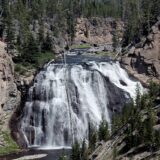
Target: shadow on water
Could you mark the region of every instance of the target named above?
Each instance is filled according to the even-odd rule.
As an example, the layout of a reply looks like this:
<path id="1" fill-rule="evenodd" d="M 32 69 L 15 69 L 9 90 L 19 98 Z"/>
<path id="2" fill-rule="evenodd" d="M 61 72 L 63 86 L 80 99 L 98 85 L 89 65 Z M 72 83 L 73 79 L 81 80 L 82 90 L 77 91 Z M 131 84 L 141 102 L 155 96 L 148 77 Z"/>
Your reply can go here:
<path id="1" fill-rule="evenodd" d="M 63 149 L 47 150 L 37 150 L 33 149 L 31 150 L 18 153 L 15 153 L 3 156 L 0 156 L 0 160 L 11 160 L 18 159 L 25 156 L 43 155 L 47 155 L 45 157 L 39 158 L 35 158 L 31 160 L 58 160 L 61 155 L 62 157 L 62 155 L 67 157 L 67 160 L 69 160 L 70 155 L 71 151 L 70 149 Z M 20 159 L 22 160 L 24 158 Z M 27 160 L 29 160 L 28 158 Z"/>

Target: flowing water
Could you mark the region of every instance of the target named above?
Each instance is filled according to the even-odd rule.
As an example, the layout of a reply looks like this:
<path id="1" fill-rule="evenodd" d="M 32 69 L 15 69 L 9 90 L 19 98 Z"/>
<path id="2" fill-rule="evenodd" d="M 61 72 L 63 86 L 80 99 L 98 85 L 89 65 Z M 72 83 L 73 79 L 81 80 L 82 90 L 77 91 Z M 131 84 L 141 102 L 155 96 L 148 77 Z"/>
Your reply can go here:
<path id="1" fill-rule="evenodd" d="M 68 59 L 68 63 L 64 65 L 61 61 L 53 62 L 46 65 L 42 71 L 35 78 L 33 86 L 29 89 L 28 98 L 24 108 L 24 114 L 21 123 L 21 127 L 20 129 L 29 147 L 37 146 L 43 148 L 51 148 L 70 147 L 75 140 L 83 141 L 83 139 L 87 139 L 88 131 L 88 125 L 89 123 L 96 127 L 97 127 L 102 119 L 102 117 L 109 122 L 113 112 L 117 112 L 121 110 L 123 104 L 127 102 L 131 97 L 135 98 L 135 91 L 138 83 L 130 79 L 128 75 L 120 66 L 118 62 L 114 62 L 107 59 L 101 58 L 101 59 L 90 57 L 70 56 Z"/>

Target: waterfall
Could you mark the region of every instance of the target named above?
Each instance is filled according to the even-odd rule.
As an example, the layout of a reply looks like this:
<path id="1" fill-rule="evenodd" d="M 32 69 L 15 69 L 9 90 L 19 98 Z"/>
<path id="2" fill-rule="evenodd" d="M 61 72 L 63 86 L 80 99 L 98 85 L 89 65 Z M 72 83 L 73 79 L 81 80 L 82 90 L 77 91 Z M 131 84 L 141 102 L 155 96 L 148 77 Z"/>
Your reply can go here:
<path id="1" fill-rule="evenodd" d="M 23 117 L 21 121 L 21 130 L 29 147 L 33 147 L 34 146 L 51 148 L 58 147 L 70 147 L 75 139 L 81 141 L 86 138 L 87 140 L 88 130 L 88 125 L 90 122 L 93 126 L 97 127 L 102 119 L 102 117 L 110 123 L 110 119 L 113 111 L 120 111 L 122 107 L 131 97 L 135 98 L 135 93 L 137 82 L 131 80 L 126 72 L 120 67 L 119 63 L 110 61 L 104 62 L 89 61 L 85 63 L 66 64 L 64 65 L 60 63 L 49 63 L 35 78 L 33 86 L 29 90 L 27 101 L 24 106 Z"/>

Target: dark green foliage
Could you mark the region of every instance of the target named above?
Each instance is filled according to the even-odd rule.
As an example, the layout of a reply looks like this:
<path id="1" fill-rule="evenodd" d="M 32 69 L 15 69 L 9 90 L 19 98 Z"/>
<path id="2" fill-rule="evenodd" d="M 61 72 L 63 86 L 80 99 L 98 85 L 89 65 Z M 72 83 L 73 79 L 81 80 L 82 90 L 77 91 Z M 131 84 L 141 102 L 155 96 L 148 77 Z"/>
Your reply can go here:
<path id="1" fill-rule="evenodd" d="M 155 0 L 151 1 L 147 0 L 142 0 L 143 12 L 142 14 L 143 18 L 142 23 L 144 30 L 143 29 L 144 34 L 148 34 L 149 31 L 150 33 L 150 29 L 152 25 L 153 24 L 154 24 L 157 18 L 160 14 L 160 0 Z"/>
<path id="2" fill-rule="evenodd" d="M 160 146 L 160 135 L 159 131 L 155 131 L 154 134 L 154 143 L 155 147 L 159 148 Z"/>
<path id="3" fill-rule="evenodd" d="M 103 141 L 101 140 L 107 141 L 110 135 L 109 136 L 108 124 L 106 120 L 102 120 L 100 123 L 99 127 L 98 134 L 99 141 Z"/>
<path id="4" fill-rule="evenodd" d="M 89 143 L 89 147 L 91 150 L 92 152 L 95 148 L 98 136 L 97 135 L 97 130 L 93 127 L 91 123 L 89 123 L 88 127 L 89 125 L 88 132 L 88 137 Z"/>
<path id="5" fill-rule="evenodd" d="M 7 0 L 0 0 L 1 7 L 0 12 L 3 18 L 5 18 L 1 20 L 4 21 L 4 25 L 0 26 L 1 28 L 1 37 L 5 28 L 8 28 L 7 33 L 7 42 L 10 43 L 11 49 L 16 47 L 21 53 L 24 47 L 26 48 L 25 44 L 28 44 L 28 37 L 30 33 L 29 25 L 34 23 L 36 19 L 41 26 L 50 19 L 54 20 L 54 25 L 50 26 L 54 36 L 58 36 L 62 32 L 68 33 L 69 39 L 70 45 L 74 39 L 75 33 L 75 29 L 76 19 L 79 17 L 94 17 L 98 16 L 103 17 L 110 17 L 119 18 L 123 20 L 126 25 L 126 29 L 124 34 L 123 45 L 125 46 L 132 42 L 136 43 L 140 41 L 141 36 L 147 35 L 151 27 L 156 21 L 157 16 L 160 14 L 160 0 L 152 0 L 154 1 L 146 0 L 100 0 L 85 0 L 80 1 L 74 0 L 28 0 L 19 0 L 15 1 Z M 43 52 L 52 48 L 50 43 L 53 43 L 50 38 L 48 43 L 42 31 L 41 36 L 43 35 L 43 37 L 39 37 L 40 43 L 38 43 L 40 49 L 44 48 Z M 13 33 L 14 33 L 12 26 L 14 20 L 18 20 L 19 26 L 19 34 L 17 38 Z M 116 48 L 118 42 L 116 32 L 113 35 L 113 47 Z M 12 42 L 15 37 L 18 41 Z M 88 34 L 86 31 L 86 37 Z M 17 43 L 14 45 L 11 43 Z"/>
<path id="6" fill-rule="evenodd" d="M 59 158 L 59 160 L 67 160 L 68 159 L 66 155 L 65 157 L 64 151 Z"/>
<path id="7" fill-rule="evenodd" d="M 135 104 L 138 110 L 139 109 L 141 108 L 140 104 L 141 106 L 141 97 L 140 88 L 138 84 L 137 83 L 136 90 L 136 95 Z"/>
<path id="8" fill-rule="evenodd" d="M 75 20 L 73 12 L 68 12 L 67 16 L 68 14 L 67 21 L 67 28 L 68 34 L 70 38 L 70 45 L 73 40 L 75 35 Z"/>
<path id="9" fill-rule="evenodd" d="M 123 151 L 117 151 L 116 147 L 114 145 L 113 152 L 113 159 L 117 159 L 116 158 L 119 153 L 123 153 L 130 150 L 131 148 L 136 147 L 140 145 L 146 147 L 151 151 L 160 148 L 160 132 L 152 128 L 156 125 L 156 113 L 154 109 L 156 97 L 154 94 L 159 95 L 160 91 L 160 90 L 156 88 L 160 86 L 152 83 L 154 82 L 151 82 L 149 87 L 153 91 L 150 91 L 146 94 L 142 95 L 141 96 L 139 87 L 137 86 L 136 92 L 137 94 L 134 102 L 132 101 L 124 106 L 122 113 L 117 115 L 113 115 L 112 120 L 112 136 L 113 136 L 118 133 L 120 129 L 125 127 L 126 126 L 123 132 L 123 135 L 125 135 L 124 140 L 125 141 L 127 145 L 121 150 Z M 72 152 L 72 159 L 83 160 L 88 160 L 88 157 L 89 153 L 94 151 L 96 146 L 96 142 L 102 140 L 107 141 L 109 138 L 108 126 L 107 122 L 103 119 L 100 124 L 99 126 L 98 133 L 96 130 L 91 124 L 91 123 L 88 124 L 89 128 L 88 138 L 89 142 L 89 147 L 88 149 L 86 145 L 84 140 L 81 148 L 77 142 L 73 145 Z M 149 95 L 153 95 L 150 98 Z"/>
<path id="10" fill-rule="evenodd" d="M 80 156 L 81 158 L 81 160 L 89 160 L 89 157 L 88 148 L 86 144 L 85 139 L 82 144 Z"/>
<path id="11" fill-rule="evenodd" d="M 36 63 L 36 59 L 35 61 L 37 55 L 39 54 L 39 50 L 37 41 L 35 39 L 31 34 L 28 39 L 28 43 L 26 44 L 24 44 L 23 50 L 22 59 L 26 61 L 24 62 L 35 63 Z"/>
<path id="12" fill-rule="evenodd" d="M 112 44 L 114 51 L 115 51 L 118 46 L 118 42 L 116 32 L 113 33 L 113 39 L 112 37 L 113 44 Z"/>
<path id="13" fill-rule="evenodd" d="M 63 156 L 61 156 L 60 155 L 59 160 L 65 160 L 67 159 Z"/>
<path id="14" fill-rule="evenodd" d="M 151 81 L 149 87 L 149 96 L 153 98 L 155 98 L 157 95 L 158 97 L 158 95 L 160 92 L 160 85 L 158 85 L 154 82 Z"/>
<path id="15" fill-rule="evenodd" d="M 70 159 L 73 160 L 89 160 L 89 157 L 88 148 L 85 142 L 85 139 L 80 147 L 80 144 L 76 141 L 72 146 L 71 156 Z"/>
<path id="16" fill-rule="evenodd" d="M 47 33 L 47 37 L 43 40 L 39 41 L 42 42 L 41 48 L 42 46 L 41 51 L 43 52 L 47 51 L 51 51 L 52 49 L 52 40 L 50 36 L 49 37 L 49 33 Z M 41 39 L 42 39 L 42 38 L 41 37 Z"/>
<path id="17" fill-rule="evenodd" d="M 111 130 L 113 135 L 117 129 L 118 130 L 119 128 L 127 123 L 128 123 L 129 119 L 133 117 L 132 116 L 136 113 L 133 112 L 135 112 L 135 108 L 134 103 L 132 100 L 129 104 L 124 105 L 122 112 L 120 115 L 114 114 L 112 117 L 112 123 Z"/>
<path id="18" fill-rule="evenodd" d="M 72 146 L 71 156 L 71 160 L 80 160 L 80 144 L 76 141 Z"/>
<path id="19" fill-rule="evenodd" d="M 160 132 L 157 131 L 153 129 L 153 126 L 156 125 L 156 114 L 154 109 L 153 109 L 156 104 L 155 102 L 156 98 L 157 97 L 155 96 L 160 94 L 159 85 L 154 84 L 156 83 L 151 82 L 149 87 L 150 89 L 148 93 L 148 94 L 141 95 L 138 86 L 136 91 L 137 95 L 134 104 L 133 102 L 125 106 L 120 116 L 116 115 L 113 116 L 112 122 L 112 133 L 113 133 L 121 127 L 125 125 L 129 126 L 126 128 L 125 133 L 126 135 L 125 140 L 127 145 L 126 146 L 125 150 L 127 150 L 127 151 L 133 147 L 134 147 L 138 146 L 142 144 L 147 146 L 151 149 L 158 148 L 160 147 Z"/>
<path id="20" fill-rule="evenodd" d="M 152 0 L 154 1 L 146 0 L 124 0 L 125 4 L 123 7 L 125 10 L 123 9 L 124 14 L 123 15 L 124 19 L 126 22 L 126 31 L 125 31 L 123 44 L 124 46 L 127 45 L 132 42 L 135 43 L 139 42 L 142 36 L 147 36 L 151 29 L 151 27 L 157 20 L 157 18 L 160 14 L 160 0 Z"/>

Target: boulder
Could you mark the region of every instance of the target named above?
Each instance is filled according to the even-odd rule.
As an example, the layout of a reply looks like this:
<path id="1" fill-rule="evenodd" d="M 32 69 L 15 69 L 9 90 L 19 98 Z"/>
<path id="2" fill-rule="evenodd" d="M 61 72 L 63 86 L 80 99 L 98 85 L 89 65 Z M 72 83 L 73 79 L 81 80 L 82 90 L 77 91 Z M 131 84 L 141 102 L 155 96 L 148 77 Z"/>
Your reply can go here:
<path id="1" fill-rule="evenodd" d="M 153 34 L 157 34 L 159 31 L 158 27 L 154 26 L 152 28 L 152 32 Z"/>
<path id="2" fill-rule="evenodd" d="M 128 54 L 134 54 L 135 52 L 135 46 L 134 46 L 129 50 Z"/>
<path id="3" fill-rule="evenodd" d="M 124 57 L 121 59 L 121 63 L 125 65 L 130 65 L 131 63 L 131 58 L 129 57 Z"/>
<path id="4" fill-rule="evenodd" d="M 160 132 L 160 124 L 156 125 L 152 128 L 155 130 Z"/>

